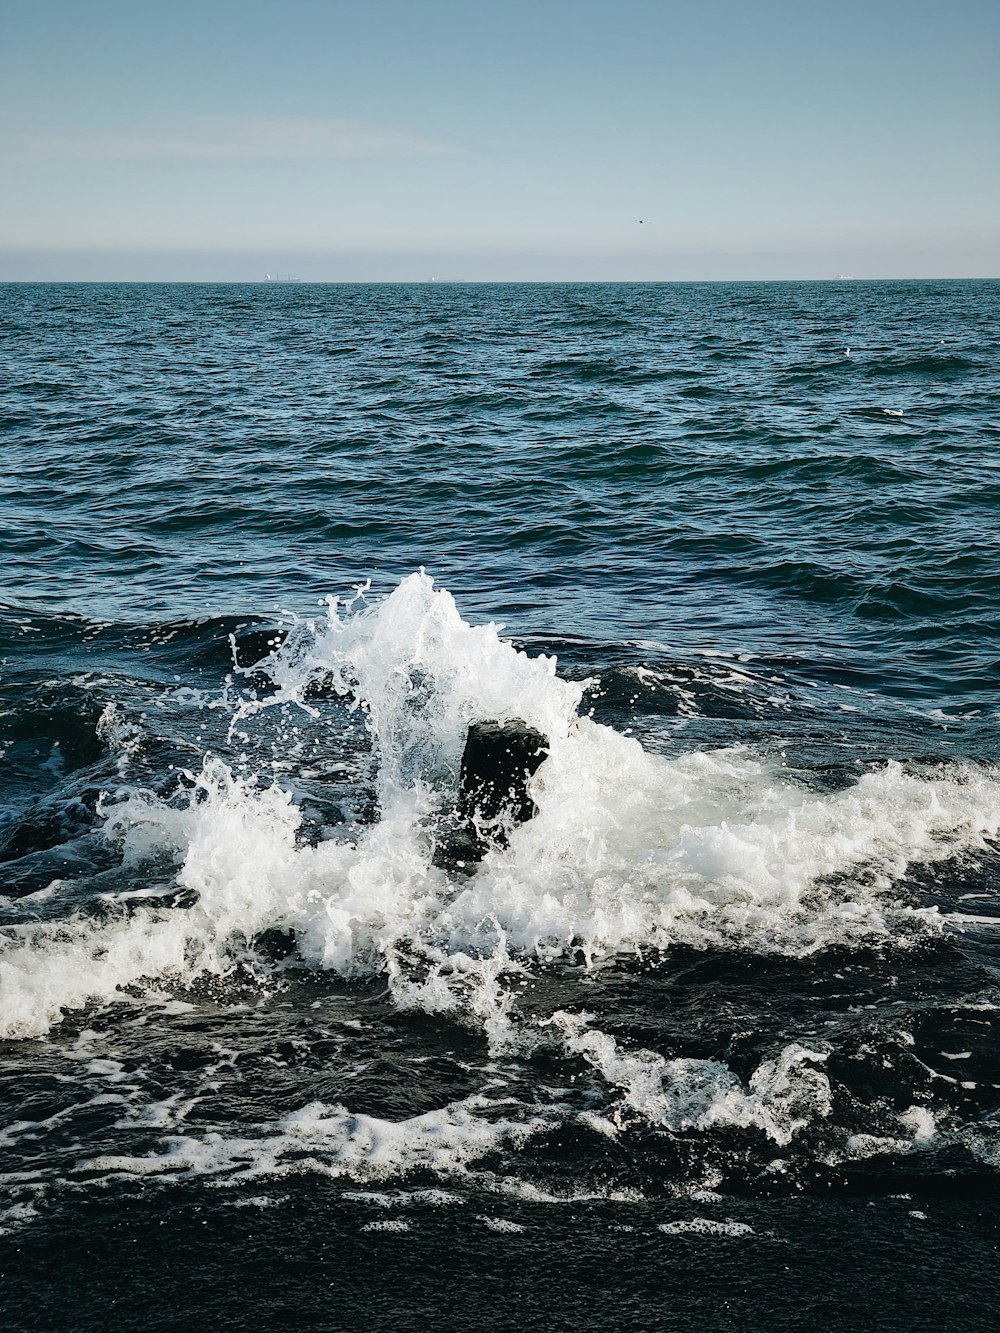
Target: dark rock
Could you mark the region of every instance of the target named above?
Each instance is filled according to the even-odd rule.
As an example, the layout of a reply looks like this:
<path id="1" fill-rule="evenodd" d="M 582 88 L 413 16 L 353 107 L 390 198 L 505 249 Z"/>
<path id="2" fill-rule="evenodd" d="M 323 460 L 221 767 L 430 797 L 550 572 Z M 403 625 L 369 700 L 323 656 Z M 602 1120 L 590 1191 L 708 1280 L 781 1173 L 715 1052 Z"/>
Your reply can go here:
<path id="1" fill-rule="evenodd" d="M 487 721 L 470 724 L 461 764 L 458 810 L 462 816 L 483 823 L 503 822 L 515 825 L 530 819 L 536 810 L 527 790 L 527 784 L 546 756 L 548 743 L 543 734 L 519 721 L 501 722 Z"/>
<path id="2" fill-rule="evenodd" d="M 461 762 L 458 799 L 454 815 L 442 819 L 436 862 L 447 869 L 477 863 L 491 846 L 504 846 L 511 828 L 525 822 L 535 814 L 535 806 L 527 790 L 528 782 L 548 754 L 548 740 L 542 733 L 520 721 L 494 721 L 477 722 L 470 725 Z"/>

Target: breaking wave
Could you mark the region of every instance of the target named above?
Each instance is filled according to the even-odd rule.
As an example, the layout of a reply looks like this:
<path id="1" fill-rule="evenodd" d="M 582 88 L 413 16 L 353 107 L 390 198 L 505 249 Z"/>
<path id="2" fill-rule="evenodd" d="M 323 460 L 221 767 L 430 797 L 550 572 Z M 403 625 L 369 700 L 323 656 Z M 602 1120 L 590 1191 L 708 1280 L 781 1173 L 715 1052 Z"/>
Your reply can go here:
<path id="1" fill-rule="evenodd" d="M 171 879 L 171 905 L 123 896 L 95 912 L 11 927 L 0 964 L 3 1036 L 41 1036 L 71 1010 L 251 967 L 264 976 L 277 965 L 258 944 L 267 933 L 281 932 L 295 943 L 293 956 L 279 965 L 333 970 L 345 977 L 384 977 L 397 1006 L 453 1015 L 482 1029 L 495 1050 L 529 1048 L 556 1037 L 626 1091 L 626 1103 L 668 1123 L 685 1113 L 674 1087 L 690 1078 L 667 1061 L 622 1073 L 622 1054 L 573 1014 L 524 1019 L 517 998 L 531 971 L 568 962 L 594 969 L 617 957 L 687 945 L 799 956 L 837 945 L 901 941 L 941 927 L 936 911 L 911 904 L 900 884 L 908 867 L 979 848 L 1000 829 L 1000 781 L 994 768 L 961 764 L 914 767 L 884 762 L 837 791 L 814 791 L 805 776 L 745 747 L 661 757 L 585 714 L 585 684 L 559 678 L 555 658 L 519 652 L 494 626 L 464 622 L 451 596 L 420 571 L 379 603 L 329 601 L 325 617 L 293 623 L 282 643 L 256 667 L 239 667 L 247 688 L 232 700 L 232 729 L 245 729 L 270 708 L 293 706 L 313 713 L 323 691 L 341 696 L 365 716 L 377 762 L 377 818 L 319 839 L 304 836 L 303 814 L 291 788 L 257 773 L 241 773 L 211 754 L 169 794 L 125 788 L 102 798 L 103 832 L 132 874 Z M 470 722 L 520 719 L 547 737 L 548 753 L 529 784 L 537 813 L 474 865 L 447 866 L 437 854 L 457 795 L 462 748 Z M 764 1072 L 748 1090 L 713 1081 L 729 1114 L 755 1116 L 780 1143 L 797 1117 L 766 1102 L 758 1084 L 779 1076 Z M 136 742 L 135 728 L 105 716 L 104 739 L 126 748 Z M 812 1055 L 794 1052 L 787 1059 L 821 1102 Z"/>

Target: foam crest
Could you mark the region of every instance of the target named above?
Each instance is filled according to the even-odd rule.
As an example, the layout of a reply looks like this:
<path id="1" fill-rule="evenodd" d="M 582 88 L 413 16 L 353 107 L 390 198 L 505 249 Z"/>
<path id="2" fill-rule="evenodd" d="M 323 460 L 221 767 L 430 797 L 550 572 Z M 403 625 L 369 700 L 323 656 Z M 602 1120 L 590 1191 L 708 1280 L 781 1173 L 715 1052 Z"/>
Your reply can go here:
<path id="1" fill-rule="evenodd" d="M 474 1096 L 399 1122 L 349 1112 L 345 1107 L 314 1102 L 280 1119 L 257 1136 L 226 1136 L 217 1132 L 169 1137 L 164 1153 L 136 1157 L 107 1155 L 83 1163 L 81 1170 L 107 1177 L 152 1176 L 171 1179 L 195 1176 L 225 1177 L 233 1182 L 311 1172 L 367 1183 L 397 1177 L 428 1170 L 439 1176 L 462 1176 L 470 1165 L 502 1149 L 519 1147 L 532 1137 L 552 1127 L 553 1121 L 540 1114 L 512 1120 L 503 1111 L 517 1103 Z"/>
<path id="2" fill-rule="evenodd" d="M 296 622 L 281 649 L 263 665 L 278 689 L 269 703 L 305 703 L 311 687 L 321 683 L 361 702 L 368 712 L 380 759 L 380 788 L 384 804 L 422 782 L 438 788 L 456 780 L 467 727 L 472 720 L 519 718 L 554 739 L 565 735 L 575 717 L 584 686 L 558 679 L 555 658 L 542 655 L 532 658 L 502 639 L 495 623 L 474 627 L 462 619 L 451 593 L 433 588 L 433 580 L 422 571 L 405 578 L 384 601 L 353 612 L 357 597 L 345 603 L 329 598 L 325 620 Z"/>
<path id="3" fill-rule="evenodd" d="M 667 1235 L 687 1235 L 740 1238 L 756 1235 L 751 1225 L 730 1219 L 721 1220 L 702 1218 L 694 1218 L 659 1224 L 658 1230 Z"/>
<path id="4" fill-rule="evenodd" d="M 551 1021 L 561 1031 L 566 1052 L 582 1057 L 608 1082 L 622 1091 L 623 1100 L 611 1117 L 620 1128 L 637 1118 L 676 1132 L 703 1131 L 719 1127 L 760 1130 L 780 1146 L 786 1146 L 801 1129 L 831 1112 L 831 1089 L 826 1075 L 814 1066 L 827 1058 L 826 1053 L 813 1051 L 795 1043 L 786 1046 L 774 1059 L 762 1062 L 745 1086 L 727 1065 L 718 1061 L 683 1058 L 667 1059 L 649 1050 L 623 1051 L 611 1035 L 588 1026 L 588 1017 L 557 1011 Z"/>

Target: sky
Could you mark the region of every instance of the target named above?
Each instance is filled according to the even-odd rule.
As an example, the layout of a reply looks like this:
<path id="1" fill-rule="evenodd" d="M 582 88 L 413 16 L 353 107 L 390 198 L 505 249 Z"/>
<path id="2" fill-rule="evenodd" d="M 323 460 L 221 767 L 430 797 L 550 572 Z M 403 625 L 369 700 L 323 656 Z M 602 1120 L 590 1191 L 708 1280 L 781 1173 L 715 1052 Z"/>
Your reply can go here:
<path id="1" fill-rule="evenodd" d="M 0 280 L 261 280 L 267 272 L 310 280 L 586 280 L 1000 276 L 1000 4 L 995 0 L 616 0 L 204 0 L 151 4 L 136 0 L 0 0 Z"/>

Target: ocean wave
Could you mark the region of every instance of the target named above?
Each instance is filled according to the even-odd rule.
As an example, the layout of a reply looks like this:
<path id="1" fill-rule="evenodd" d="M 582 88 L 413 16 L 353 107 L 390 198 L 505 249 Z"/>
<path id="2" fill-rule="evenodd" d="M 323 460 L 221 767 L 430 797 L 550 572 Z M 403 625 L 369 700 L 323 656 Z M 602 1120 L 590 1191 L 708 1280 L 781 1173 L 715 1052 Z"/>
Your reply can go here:
<path id="1" fill-rule="evenodd" d="M 829 947 L 896 941 L 939 928 L 935 911 L 910 905 L 898 887 L 908 867 L 982 849 L 1000 828 L 1000 776 L 992 766 L 878 764 L 835 791 L 813 791 L 802 775 L 748 749 L 696 751 L 666 759 L 579 712 L 586 683 L 558 677 L 554 658 L 519 652 L 490 625 L 470 626 L 449 596 L 422 573 L 407 578 L 385 601 L 343 609 L 333 600 L 324 619 L 296 622 L 264 662 L 242 670 L 268 674 L 271 692 L 241 696 L 230 727 L 245 730 L 277 707 L 316 712 L 311 697 L 318 687 L 344 695 L 366 720 L 378 758 L 378 819 L 332 837 L 303 839 L 303 811 L 288 787 L 259 780 L 210 755 L 171 793 L 124 789 L 101 804 L 104 834 L 134 881 L 149 867 L 173 866 L 176 906 L 125 905 L 15 929 L 0 959 L 3 1035 L 44 1034 L 66 1011 L 148 985 L 230 973 L 258 937 L 275 930 L 291 935 L 301 965 L 350 976 L 384 976 L 399 1006 L 455 1014 L 477 1024 L 498 1048 L 520 1041 L 516 982 L 526 969 L 581 959 L 590 968 L 623 954 L 685 946 L 801 956 Z M 548 738 L 548 753 L 529 786 L 537 813 L 471 867 L 446 870 L 436 855 L 455 801 L 464 736 L 471 721 L 517 719 Z"/>

